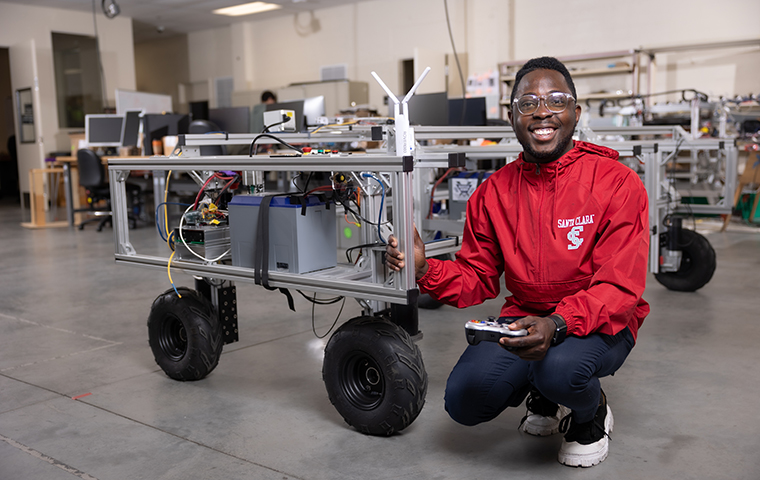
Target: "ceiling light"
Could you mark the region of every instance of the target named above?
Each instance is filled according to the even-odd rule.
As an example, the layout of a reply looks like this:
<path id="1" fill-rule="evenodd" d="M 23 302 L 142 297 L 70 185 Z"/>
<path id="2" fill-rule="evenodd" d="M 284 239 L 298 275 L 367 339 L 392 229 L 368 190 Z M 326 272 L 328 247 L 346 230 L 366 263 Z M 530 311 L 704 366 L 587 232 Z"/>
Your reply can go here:
<path id="1" fill-rule="evenodd" d="M 254 14 L 282 8 L 280 5 L 263 2 L 254 2 L 245 4 L 213 10 L 212 13 L 221 15 L 234 16 L 240 16 Z"/>

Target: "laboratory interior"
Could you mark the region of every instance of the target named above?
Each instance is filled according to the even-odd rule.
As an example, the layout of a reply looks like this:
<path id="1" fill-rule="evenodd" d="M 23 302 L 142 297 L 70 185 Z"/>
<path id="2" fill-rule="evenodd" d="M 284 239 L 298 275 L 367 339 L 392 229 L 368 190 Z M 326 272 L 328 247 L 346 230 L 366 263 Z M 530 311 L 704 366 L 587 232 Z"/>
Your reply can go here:
<path id="1" fill-rule="evenodd" d="M 668 479 L 755 480 L 760 478 L 760 354 L 760 3 L 756 0 L 543 0 L 184 0 L 0 0 L 0 480 L 198 480 Z"/>

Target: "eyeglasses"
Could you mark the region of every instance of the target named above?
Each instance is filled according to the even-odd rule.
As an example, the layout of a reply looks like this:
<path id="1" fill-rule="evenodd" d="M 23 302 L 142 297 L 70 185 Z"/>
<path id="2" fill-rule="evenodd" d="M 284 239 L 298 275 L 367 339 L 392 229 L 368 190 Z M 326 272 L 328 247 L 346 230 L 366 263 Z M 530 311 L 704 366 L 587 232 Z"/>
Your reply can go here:
<path id="1" fill-rule="evenodd" d="M 571 94 L 560 92 L 554 92 L 547 95 L 540 95 L 527 94 L 513 101 L 513 104 L 517 106 L 518 111 L 523 115 L 530 115 L 536 112 L 540 106 L 540 102 L 543 98 L 544 104 L 549 111 L 553 113 L 561 113 L 566 109 L 570 100 L 576 101 Z"/>

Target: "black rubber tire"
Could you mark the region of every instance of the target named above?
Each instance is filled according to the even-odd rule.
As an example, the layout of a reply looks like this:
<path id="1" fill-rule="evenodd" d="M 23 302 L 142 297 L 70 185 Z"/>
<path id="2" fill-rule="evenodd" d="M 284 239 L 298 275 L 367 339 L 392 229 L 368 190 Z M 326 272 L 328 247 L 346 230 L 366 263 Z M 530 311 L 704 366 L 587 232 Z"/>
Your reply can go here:
<path id="1" fill-rule="evenodd" d="M 169 377 L 179 381 L 199 380 L 205 377 L 217 366 L 223 345 L 221 326 L 211 302 L 194 290 L 184 287 L 179 287 L 180 299 L 173 289 L 169 289 L 154 300 L 148 320 L 149 342 L 156 362 Z"/>
<path id="2" fill-rule="evenodd" d="M 424 293 L 419 295 L 418 302 L 418 307 L 422 309 L 430 310 L 434 310 L 439 308 L 443 306 L 444 304 L 436 300 L 428 294 Z"/>
<path id="3" fill-rule="evenodd" d="M 389 436 L 406 428 L 416 419 L 424 405 L 428 380 L 419 348 L 405 330 L 385 319 L 373 317 L 357 317 L 342 325 L 331 337 L 325 349 L 323 368 L 323 378 L 330 401 L 349 425 L 368 435 Z"/>
<path id="4" fill-rule="evenodd" d="M 695 291 L 707 284 L 712 277 L 716 268 L 716 256 L 713 248 L 705 237 L 695 231 L 682 229 L 679 247 L 682 253 L 681 263 L 677 272 L 662 272 L 655 274 L 656 280 L 670 290 L 689 292 Z M 661 248 L 668 245 L 668 231 L 660 235 Z"/>

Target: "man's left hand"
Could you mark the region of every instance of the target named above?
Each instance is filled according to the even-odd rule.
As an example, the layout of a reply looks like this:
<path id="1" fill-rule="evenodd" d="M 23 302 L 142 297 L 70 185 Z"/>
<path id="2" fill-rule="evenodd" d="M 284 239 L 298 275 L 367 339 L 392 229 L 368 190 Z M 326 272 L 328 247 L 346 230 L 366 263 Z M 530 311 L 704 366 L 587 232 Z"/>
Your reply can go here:
<path id="1" fill-rule="evenodd" d="M 535 361 L 543 359 L 547 351 L 551 345 L 556 327 L 554 321 L 547 317 L 527 316 L 508 324 L 508 328 L 513 330 L 528 329 L 528 335 L 521 337 L 505 337 L 500 340 L 499 344 L 524 360 Z"/>

